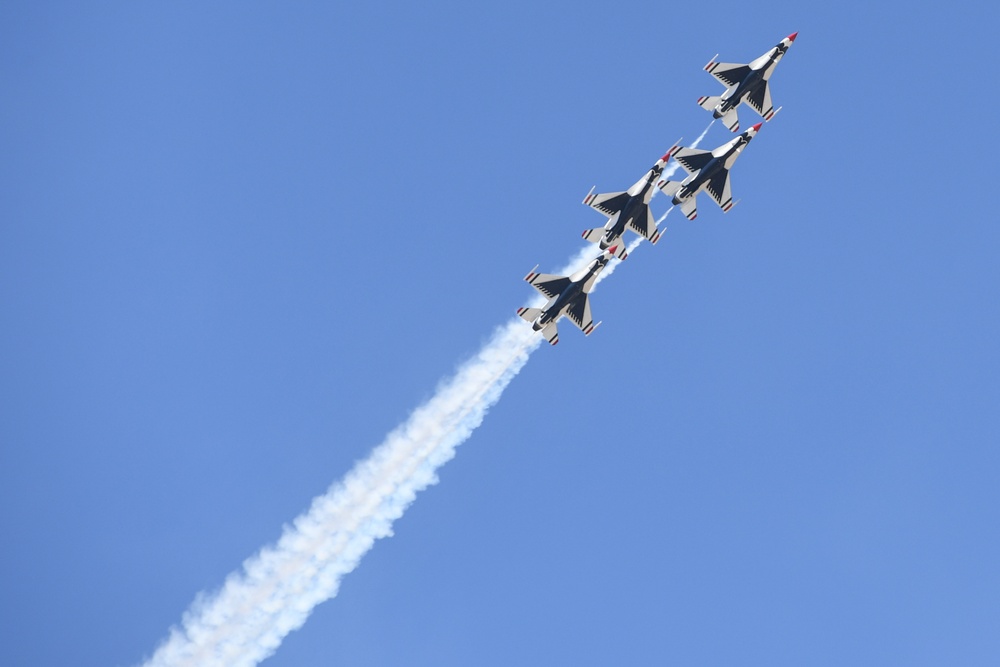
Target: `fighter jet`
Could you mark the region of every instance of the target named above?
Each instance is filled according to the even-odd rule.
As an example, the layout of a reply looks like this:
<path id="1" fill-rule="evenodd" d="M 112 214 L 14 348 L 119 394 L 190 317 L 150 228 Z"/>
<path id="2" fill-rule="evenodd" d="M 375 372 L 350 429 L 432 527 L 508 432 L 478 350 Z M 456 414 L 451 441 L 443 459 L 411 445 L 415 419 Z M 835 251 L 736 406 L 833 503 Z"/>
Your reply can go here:
<path id="1" fill-rule="evenodd" d="M 789 35 L 766 53 L 748 64 L 724 63 L 715 62 L 714 58 L 703 68 L 728 88 L 722 96 L 706 96 L 699 98 L 698 104 L 705 109 L 713 111 L 714 118 L 721 119 L 724 125 L 733 132 L 739 131 L 737 108 L 741 102 L 748 105 L 768 122 L 780 109 L 773 109 L 768 81 L 776 66 L 796 38 L 797 32 Z"/>
<path id="2" fill-rule="evenodd" d="M 564 315 L 587 335 L 591 334 L 600 323 L 595 324 L 592 319 L 589 301 L 589 294 L 601 272 L 616 253 L 617 247 L 612 246 L 594 260 L 585 268 L 568 277 L 538 273 L 533 269 L 524 279 L 549 300 L 542 308 L 521 307 L 517 310 L 518 316 L 531 323 L 534 331 L 541 331 L 546 340 L 554 346 L 558 343 L 557 321 Z"/>
<path id="3" fill-rule="evenodd" d="M 698 192 L 705 190 L 726 213 L 734 206 L 731 194 L 729 172 L 741 152 L 761 128 L 762 123 L 758 123 L 732 140 L 711 151 L 706 151 L 690 148 L 682 148 L 675 153 L 674 158 L 690 175 L 682 182 L 663 180 L 656 185 L 671 198 L 674 205 L 680 205 L 682 213 L 690 220 L 697 218 L 696 197 Z"/>
<path id="4" fill-rule="evenodd" d="M 614 245 L 618 248 L 616 256 L 623 261 L 628 255 L 622 238 L 627 228 L 656 244 L 662 234 L 657 229 L 655 220 L 648 206 L 655 185 L 670 157 L 680 148 L 676 144 L 658 160 L 647 173 L 625 192 L 614 192 L 594 195 L 592 189 L 582 202 L 608 217 L 607 225 L 584 231 L 582 235 L 588 242 L 597 243 L 602 251 Z"/>

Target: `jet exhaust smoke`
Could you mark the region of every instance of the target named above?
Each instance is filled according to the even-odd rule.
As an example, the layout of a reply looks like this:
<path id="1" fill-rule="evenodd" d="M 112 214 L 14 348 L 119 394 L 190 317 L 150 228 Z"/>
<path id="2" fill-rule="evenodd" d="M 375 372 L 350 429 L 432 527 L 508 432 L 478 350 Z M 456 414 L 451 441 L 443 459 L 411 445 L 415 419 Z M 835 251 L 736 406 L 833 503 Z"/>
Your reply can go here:
<path id="1" fill-rule="evenodd" d="M 543 339 L 516 317 L 498 328 L 488 342 L 378 447 L 324 494 L 315 498 L 309 509 L 287 526 L 279 540 L 245 561 L 242 570 L 231 574 L 220 590 L 210 595 L 200 594 L 183 617 L 181 627 L 172 628 L 167 639 L 144 665 L 148 667 L 249 667 L 274 654 L 286 634 L 303 626 L 314 606 L 335 596 L 342 577 L 353 570 L 378 538 L 392 535 L 391 524 L 403 514 L 418 492 L 437 482 L 436 470 L 455 455 L 455 449 L 470 436 Z M 593 257 L 592 247 L 585 247 L 569 262 L 562 273 L 569 273 Z M 613 265 L 606 268 L 604 276 L 613 271 Z"/>
<path id="2" fill-rule="evenodd" d="M 672 210 L 673 210 L 674 206 L 669 207 L 666 212 L 658 219 L 656 221 L 657 226 L 663 222 Z"/>
<path id="3" fill-rule="evenodd" d="M 200 595 L 184 615 L 181 628 L 175 628 L 145 665 L 149 667 L 249 667 L 272 655 L 288 633 L 302 626 L 316 605 L 336 595 L 342 577 L 354 569 L 376 539 L 392 535 L 392 522 L 401 516 L 419 491 L 437 482 L 436 469 L 455 456 L 455 448 L 467 439 L 540 343 L 542 338 L 517 318 L 498 328 L 481 350 L 468 361 L 378 447 L 326 493 L 314 499 L 309 510 L 287 526 L 277 543 L 266 547 L 243 563 L 242 571 L 231 574 L 219 591 L 209 596 Z"/>
<path id="4" fill-rule="evenodd" d="M 308 510 L 286 527 L 278 541 L 244 561 L 242 569 L 229 575 L 220 591 L 199 596 L 143 667 L 252 667 L 274 653 L 286 635 L 302 626 L 315 606 L 337 595 L 342 577 L 353 570 L 377 539 L 392 535 L 392 522 L 401 517 L 418 492 L 437 482 L 436 470 L 454 456 L 456 448 L 470 436 L 543 339 L 516 317 L 498 328 L 481 350 L 440 387 L 433 397 L 417 409 L 376 448 L 324 494 L 315 498 Z M 594 258 L 593 245 L 582 248 L 560 273 L 569 274 Z M 597 283 L 610 275 L 621 262 L 615 258 L 598 277 Z M 637 236 L 628 246 L 629 254 L 644 240 Z M 708 131 L 708 127 L 691 145 L 696 147 Z M 671 176 L 677 168 L 676 162 L 663 173 Z"/>

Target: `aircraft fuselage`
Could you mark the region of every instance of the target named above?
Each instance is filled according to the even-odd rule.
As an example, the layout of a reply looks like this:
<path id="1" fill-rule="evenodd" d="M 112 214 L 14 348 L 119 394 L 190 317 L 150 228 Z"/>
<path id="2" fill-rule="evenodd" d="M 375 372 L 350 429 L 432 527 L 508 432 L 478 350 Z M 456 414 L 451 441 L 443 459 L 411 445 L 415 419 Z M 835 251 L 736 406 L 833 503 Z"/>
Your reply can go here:
<path id="1" fill-rule="evenodd" d="M 683 181 L 682 185 L 671 201 L 674 205 L 678 205 L 683 201 L 695 195 L 720 172 L 728 170 L 741 150 L 750 140 L 742 136 L 735 140 L 732 146 L 721 155 L 717 156 L 713 155 L 703 168 Z"/>
<path id="2" fill-rule="evenodd" d="M 606 231 L 599 243 L 600 250 L 604 250 L 617 241 L 623 236 L 629 223 L 640 220 L 648 215 L 648 203 L 652 195 L 653 188 L 664 168 L 658 163 L 628 190 L 629 199 L 617 216 L 611 219 L 606 227 Z"/>
<path id="3" fill-rule="evenodd" d="M 725 161 L 721 158 L 713 157 L 700 171 L 687 179 L 672 200 L 673 205 L 678 205 L 684 200 L 694 195 L 720 171 L 725 169 Z"/>
<path id="4" fill-rule="evenodd" d="M 756 92 L 765 85 L 774 68 L 789 48 L 784 43 L 780 43 L 765 54 L 749 64 L 750 71 L 738 84 L 731 93 L 724 94 L 722 101 L 713 113 L 714 118 L 719 119 L 739 105 L 742 100 Z"/>
<path id="5" fill-rule="evenodd" d="M 539 331 L 551 322 L 556 320 L 579 299 L 589 292 L 593 285 L 597 276 L 608 263 L 609 257 L 601 256 L 596 259 L 586 268 L 576 274 L 570 276 L 571 282 L 563 292 L 549 300 L 532 326 L 535 331 Z"/>

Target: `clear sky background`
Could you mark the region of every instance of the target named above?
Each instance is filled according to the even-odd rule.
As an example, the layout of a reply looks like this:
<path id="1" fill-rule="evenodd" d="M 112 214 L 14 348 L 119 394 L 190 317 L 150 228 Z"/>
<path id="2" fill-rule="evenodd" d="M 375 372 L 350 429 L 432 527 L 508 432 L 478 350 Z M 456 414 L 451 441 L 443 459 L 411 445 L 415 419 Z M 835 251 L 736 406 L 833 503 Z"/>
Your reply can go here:
<path id="1" fill-rule="evenodd" d="M 701 67 L 717 52 L 724 61 L 749 62 L 794 30 L 800 35 L 772 78 L 774 102 L 785 107 L 744 152 L 731 177 L 738 206 L 725 215 L 703 194 L 695 223 L 673 212 L 658 246 L 642 245 L 593 296 L 593 314 L 605 324 L 589 339 L 564 323 L 559 347 L 539 349 L 484 423 L 401 520 L 267 665 L 596 665 L 625 664 L 994 665 L 1000 652 L 1000 336 L 995 83 L 989 78 L 998 12 L 990 3 L 778 3 L 212 3 L 3 3 L 0 20 L 0 665 L 130 666 L 149 655 L 200 591 L 214 589 L 397 425 L 534 293 L 521 279 L 534 264 L 551 273 L 581 248 L 580 232 L 604 219 L 579 203 L 592 184 L 601 192 L 627 189 L 680 136 L 691 142 L 711 119 L 694 101 L 723 90 Z M 718 122 L 702 145 L 711 149 L 732 137 Z"/>

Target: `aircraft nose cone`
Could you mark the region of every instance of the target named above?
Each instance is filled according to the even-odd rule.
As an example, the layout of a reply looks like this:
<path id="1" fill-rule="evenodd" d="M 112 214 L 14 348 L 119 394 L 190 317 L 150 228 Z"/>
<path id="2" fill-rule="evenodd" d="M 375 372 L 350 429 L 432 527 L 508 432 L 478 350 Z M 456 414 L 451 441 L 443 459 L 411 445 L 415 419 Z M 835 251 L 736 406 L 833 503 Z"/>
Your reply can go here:
<path id="1" fill-rule="evenodd" d="M 790 34 L 787 38 L 790 42 L 794 42 L 797 36 L 798 32 L 797 32 Z"/>
<path id="2" fill-rule="evenodd" d="M 758 132 L 761 128 L 763 123 L 759 123 L 750 128 L 752 129 L 756 132 Z"/>

